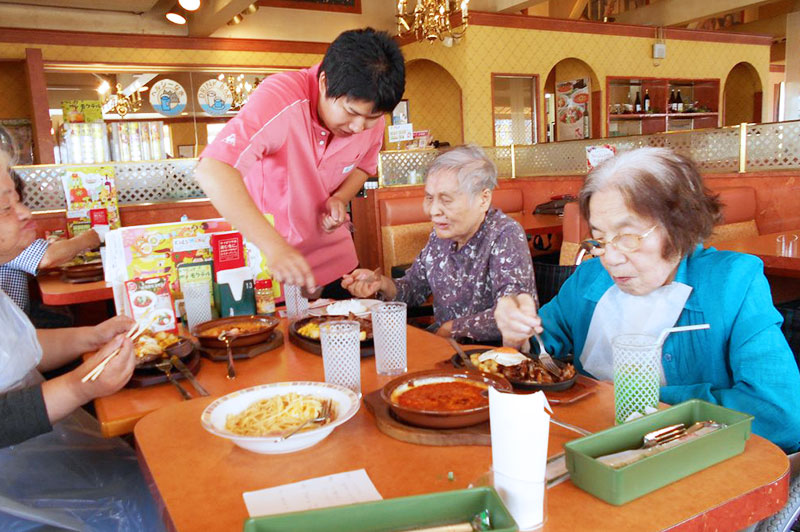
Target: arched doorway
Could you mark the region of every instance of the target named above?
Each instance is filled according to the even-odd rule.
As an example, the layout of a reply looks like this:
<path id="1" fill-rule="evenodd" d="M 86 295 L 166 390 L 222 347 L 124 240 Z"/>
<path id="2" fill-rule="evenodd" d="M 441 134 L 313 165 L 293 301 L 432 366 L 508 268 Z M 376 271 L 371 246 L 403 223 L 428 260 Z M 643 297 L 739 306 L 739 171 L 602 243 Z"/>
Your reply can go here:
<path id="1" fill-rule="evenodd" d="M 724 86 L 724 112 L 723 125 L 737 125 L 743 122 L 758 123 L 762 121 L 762 85 L 757 71 L 752 65 L 746 62 L 740 62 L 732 68 L 727 77 Z"/>
<path id="2" fill-rule="evenodd" d="M 403 98 L 408 100 L 408 117 L 415 131 L 430 130 L 431 138 L 454 145 L 463 144 L 462 96 L 461 88 L 453 76 L 442 66 L 428 59 L 417 59 L 406 64 L 406 86 Z"/>
<path id="3" fill-rule="evenodd" d="M 544 118 L 545 128 L 544 137 L 545 141 L 564 140 L 572 140 L 582 138 L 600 138 L 602 135 L 600 110 L 601 106 L 601 90 L 599 79 L 591 67 L 585 61 L 575 58 L 565 58 L 554 65 L 547 76 L 544 86 Z"/>

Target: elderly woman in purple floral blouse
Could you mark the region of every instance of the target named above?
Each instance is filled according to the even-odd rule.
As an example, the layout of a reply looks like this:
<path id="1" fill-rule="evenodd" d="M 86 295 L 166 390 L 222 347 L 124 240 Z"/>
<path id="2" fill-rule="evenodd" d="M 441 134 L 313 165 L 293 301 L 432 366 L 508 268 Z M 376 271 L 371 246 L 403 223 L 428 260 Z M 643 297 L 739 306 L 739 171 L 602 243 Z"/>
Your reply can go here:
<path id="1" fill-rule="evenodd" d="M 425 183 L 424 210 L 433 222 L 433 230 L 427 243 L 403 278 L 395 280 L 382 276 L 377 281 L 369 270 L 357 269 L 343 278 L 342 286 L 358 297 L 370 297 L 378 292 L 384 299 L 403 301 L 411 305 L 421 305 L 432 293 L 435 322 L 432 327 L 440 335 L 480 342 L 501 341 L 501 336 L 493 316 L 496 303 L 500 297 L 521 292 L 532 294 L 535 288 L 531 257 L 523 229 L 517 222 L 491 206 L 492 191 L 497 185 L 497 169 L 478 146 L 467 145 L 445 152 L 437 157 L 428 170 Z"/>

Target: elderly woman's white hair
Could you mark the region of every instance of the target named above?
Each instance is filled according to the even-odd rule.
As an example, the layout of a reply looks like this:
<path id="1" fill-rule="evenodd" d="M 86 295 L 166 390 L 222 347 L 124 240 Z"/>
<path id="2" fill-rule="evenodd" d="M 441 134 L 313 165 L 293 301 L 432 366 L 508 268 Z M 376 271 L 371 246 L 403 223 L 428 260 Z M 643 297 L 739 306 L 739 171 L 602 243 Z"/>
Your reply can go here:
<path id="1" fill-rule="evenodd" d="M 496 166 L 479 146 L 472 144 L 467 144 L 447 151 L 436 157 L 427 172 L 426 177 L 442 172 L 455 172 L 461 190 L 473 196 L 477 195 L 485 189 L 492 190 L 497 187 L 497 170 Z"/>

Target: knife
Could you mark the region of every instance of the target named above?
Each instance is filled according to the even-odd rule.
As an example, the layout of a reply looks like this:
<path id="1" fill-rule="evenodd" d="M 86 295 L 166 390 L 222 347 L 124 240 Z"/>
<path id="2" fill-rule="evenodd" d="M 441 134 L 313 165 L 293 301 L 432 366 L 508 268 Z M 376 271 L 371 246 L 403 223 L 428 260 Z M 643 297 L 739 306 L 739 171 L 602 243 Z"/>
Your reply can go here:
<path id="1" fill-rule="evenodd" d="M 186 378 L 201 396 L 210 396 L 209 392 L 198 382 L 192 373 L 180 359 L 177 355 L 170 355 L 170 361 L 177 370 Z"/>

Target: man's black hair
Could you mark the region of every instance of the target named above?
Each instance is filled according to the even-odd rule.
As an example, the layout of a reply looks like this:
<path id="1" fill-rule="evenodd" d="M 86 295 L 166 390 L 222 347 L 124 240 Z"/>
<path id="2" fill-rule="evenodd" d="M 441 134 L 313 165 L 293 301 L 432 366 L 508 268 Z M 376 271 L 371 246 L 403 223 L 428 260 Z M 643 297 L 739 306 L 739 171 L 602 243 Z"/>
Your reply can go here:
<path id="1" fill-rule="evenodd" d="M 344 31 L 330 45 L 321 63 L 320 72 L 325 72 L 327 84 L 327 96 L 332 98 L 347 97 L 358 100 L 372 102 L 374 111 L 391 112 L 403 96 L 405 85 L 405 68 L 403 55 L 395 41 L 385 32 L 376 31 L 372 28 Z"/>

